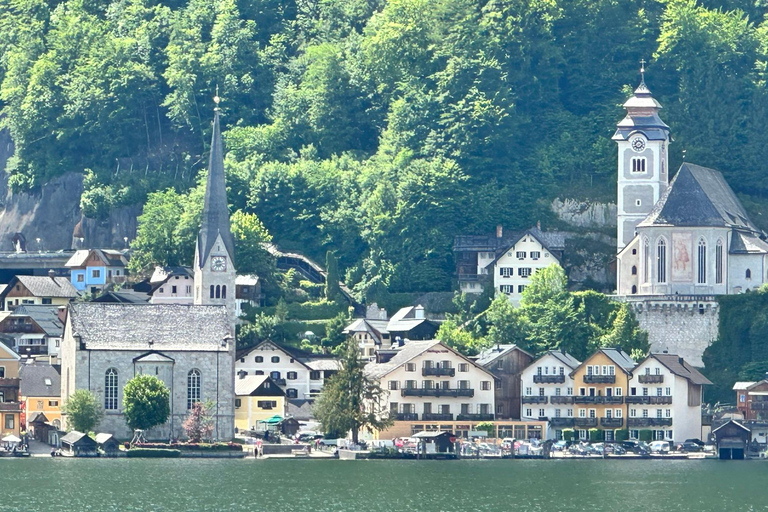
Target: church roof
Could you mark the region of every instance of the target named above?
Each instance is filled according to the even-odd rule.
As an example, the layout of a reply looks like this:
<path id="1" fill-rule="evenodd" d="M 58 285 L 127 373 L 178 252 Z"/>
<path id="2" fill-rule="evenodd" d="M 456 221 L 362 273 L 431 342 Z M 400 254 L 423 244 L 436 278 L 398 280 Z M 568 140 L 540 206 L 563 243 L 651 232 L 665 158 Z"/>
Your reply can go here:
<path id="1" fill-rule="evenodd" d="M 669 127 L 659 117 L 658 112 L 662 107 L 660 103 L 653 98 L 643 79 L 631 98 L 626 101 L 623 105 L 627 111 L 626 117 L 617 124 L 617 129 L 612 140 L 627 140 L 636 132 L 640 132 L 650 140 L 666 140 L 669 133 Z"/>
<path id="2" fill-rule="evenodd" d="M 86 348 L 93 350 L 127 350 L 147 352 L 151 350 L 168 351 L 226 351 L 228 346 L 222 343 L 231 333 L 225 306 L 203 305 L 104 303 L 81 303 L 70 305 L 69 313 L 73 335 L 79 335 Z"/>
<path id="3" fill-rule="evenodd" d="M 219 108 L 215 109 L 210 156 L 201 226 L 198 238 L 198 249 L 199 259 L 197 263 L 201 268 L 205 264 L 219 234 L 220 235 L 231 260 L 234 265 L 234 240 L 231 232 L 225 180 L 223 157 L 223 147 L 220 130 L 219 113 Z"/>
<path id="4" fill-rule="evenodd" d="M 662 197 L 656 204 L 650 213 L 638 226 L 643 227 L 651 226 L 728 227 L 740 228 L 755 233 L 760 232 L 749 219 L 748 215 L 740 202 L 720 172 L 715 170 L 684 162 Z"/>
<path id="5" fill-rule="evenodd" d="M 732 254 L 764 254 L 768 253 L 768 244 L 753 233 L 750 233 L 734 230 L 729 251 Z"/>

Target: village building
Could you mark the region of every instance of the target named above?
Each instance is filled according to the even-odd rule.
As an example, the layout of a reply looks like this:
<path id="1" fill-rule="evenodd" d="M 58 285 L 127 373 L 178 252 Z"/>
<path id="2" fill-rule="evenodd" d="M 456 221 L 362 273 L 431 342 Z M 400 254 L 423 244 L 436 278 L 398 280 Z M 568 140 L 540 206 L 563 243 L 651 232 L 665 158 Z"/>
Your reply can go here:
<path id="1" fill-rule="evenodd" d="M 626 428 L 625 419 L 626 408 L 624 398 L 635 363 L 625 352 L 614 348 L 600 348 L 571 372 L 574 383 L 574 426 L 579 439 L 589 439 L 588 431 L 595 428 L 603 431 L 602 435 L 606 441 L 614 441 L 614 430 Z"/>
<path id="2" fill-rule="evenodd" d="M 5 311 L 12 311 L 20 305 L 35 305 L 35 304 L 64 306 L 80 295 L 77 289 L 72 285 L 67 277 L 56 276 L 52 270 L 48 276 L 38 276 L 18 275 L 13 277 L 7 286 L 0 294 L 0 303 Z"/>
<path id="3" fill-rule="evenodd" d="M 768 421 L 768 379 L 755 382 L 736 382 L 732 388 L 736 393 L 736 403 L 737 409 L 743 416 L 744 420 Z"/>
<path id="4" fill-rule="evenodd" d="M 518 304 L 531 275 L 540 269 L 553 264 L 561 265 L 563 254 L 568 233 L 560 232 L 544 232 L 538 226 L 522 232 L 511 232 L 506 236 L 502 227 L 497 226 L 496 236 L 462 235 L 456 237 L 453 248 L 457 263 L 457 272 L 460 290 L 465 293 L 481 293 L 486 286 L 492 285 L 494 289 L 508 296 L 513 303 Z"/>
<path id="5" fill-rule="evenodd" d="M 22 410 L 19 391 L 20 385 L 19 373 L 20 361 L 20 356 L 14 351 L 3 343 L 0 343 L 0 429 L 1 437 L 11 434 L 18 437 L 21 429 L 20 421 L 20 417 Z"/>
<path id="6" fill-rule="evenodd" d="M 244 371 L 240 371 L 237 376 L 235 382 L 235 427 L 237 431 L 259 430 L 259 423 L 277 416 L 285 417 L 285 393 L 277 383 L 267 375 L 246 375 Z"/>
<path id="7" fill-rule="evenodd" d="M 238 351 L 235 370 L 238 375 L 253 376 L 269 376 L 285 393 L 286 399 L 312 400 L 318 397 L 322 390 L 325 381 L 339 370 L 339 361 L 332 356 L 309 353 L 296 348 L 278 344 L 270 341 L 264 341 L 253 347 Z"/>
<path id="8" fill-rule="evenodd" d="M 55 359 L 59 352 L 63 331 L 63 317 L 65 313 L 64 306 L 24 305 L 17 307 L 11 312 L 4 315 L 0 314 L 0 339 L 22 356 L 46 360 Z"/>
<path id="9" fill-rule="evenodd" d="M 698 371 L 678 355 L 651 353 L 634 368 L 628 384 L 629 388 L 625 396 L 628 411 L 627 424 L 631 438 L 638 438 L 639 430 L 645 429 L 654 430 L 654 440 L 667 440 L 679 443 L 689 439 L 702 439 L 702 414 L 701 410 L 703 387 L 712 383 Z"/>
<path id="10" fill-rule="evenodd" d="M 25 418 L 25 424 L 21 426 L 29 431 L 36 417 L 44 417 L 48 427 L 42 426 L 46 430 L 45 435 L 38 438 L 39 433 L 35 432 L 35 438 L 44 442 L 49 443 L 47 430 L 57 431 L 62 429 L 61 412 L 61 369 L 59 365 L 41 364 L 23 364 L 19 371 L 21 400 L 24 404 Z"/>
<path id="11" fill-rule="evenodd" d="M 80 292 L 87 292 L 95 295 L 106 287 L 123 284 L 126 280 L 128 259 L 125 252 L 108 249 L 82 249 L 75 252 L 65 265 L 70 271 L 70 280 L 73 286 Z"/>
<path id="12" fill-rule="evenodd" d="M 187 267 L 177 266 L 175 267 L 156 267 L 149 281 L 151 288 L 149 293 L 150 297 L 150 303 L 155 304 L 192 304 L 194 301 L 193 291 L 194 287 L 194 274 L 192 269 Z"/>
<path id="13" fill-rule="evenodd" d="M 571 374 L 581 363 L 565 351 L 550 350 L 533 362 L 522 371 L 521 378 L 522 389 L 521 418 L 525 420 L 548 421 L 547 439 L 563 439 L 562 431 L 566 429 L 573 429 L 575 425 L 574 389 L 576 388 L 575 382 Z"/>
<path id="14" fill-rule="evenodd" d="M 262 292 L 261 283 L 258 276 L 254 275 L 238 275 L 236 278 L 236 314 L 238 319 L 245 311 L 245 306 L 256 307 L 260 307 L 264 305 L 264 295 Z"/>
<path id="15" fill-rule="evenodd" d="M 200 230 L 196 243 L 194 265 L 194 304 L 83 303 L 69 305 L 61 351 L 62 378 L 61 395 L 64 401 L 79 388 L 89 390 L 97 396 L 106 413 L 98 429 L 121 439 L 132 438 L 123 414 L 123 389 L 128 380 L 139 374 L 155 375 L 163 381 L 170 391 L 171 412 L 168 422 L 145 433 L 148 438 L 164 439 L 185 437 L 182 423 L 196 402 L 215 402 L 213 413 L 214 438 L 222 440 L 232 439 L 234 432 L 234 367 L 235 345 L 234 334 L 235 292 L 234 241 L 230 229 L 218 108 L 214 117 L 211 150 Z"/>
<path id="16" fill-rule="evenodd" d="M 526 367 L 530 365 L 534 358 L 531 354 L 514 344 L 508 345 L 497 345 L 481 351 L 475 359 L 475 363 L 483 367 L 495 376 L 495 419 L 521 419 L 520 412 L 522 390 L 521 389 L 521 376 Z"/>
<path id="17" fill-rule="evenodd" d="M 427 340 L 432 339 L 439 329 L 439 324 L 432 320 L 426 318 L 424 307 L 420 305 L 404 307 L 399 310 L 389 319 L 386 329 L 392 341 L 398 343 L 402 343 L 406 340 Z"/>
<path id="18" fill-rule="evenodd" d="M 395 420 L 394 426 L 379 434 L 382 439 L 411 435 L 426 430 L 443 430 L 466 436 L 478 422 L 493 420 L 495 407 L 494 376 L 490 371 L 437 340 L 410 341 L 394 350 L 383 350 L 378 352 L 376 361 L 368 363 L 365 368 L 365 375 L 377 381 L 382 388 L 388 391 L 383 406 Z"/>
<path id="19" fill-rule="evenodd" d="M 720 459 L 729 460 L 743 460 L 747 452 L 751 436 L 751 430 L 741 423 L 734 420 L 729 420 L 713 430 L 712 433 L 715 439 L 717 452 Z"/>

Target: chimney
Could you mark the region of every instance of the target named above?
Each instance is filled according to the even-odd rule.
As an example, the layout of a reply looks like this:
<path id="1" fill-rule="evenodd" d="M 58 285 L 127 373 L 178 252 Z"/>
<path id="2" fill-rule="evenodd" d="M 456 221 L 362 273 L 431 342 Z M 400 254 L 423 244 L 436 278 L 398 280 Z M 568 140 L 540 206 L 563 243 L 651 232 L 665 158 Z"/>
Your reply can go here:
<path id="1" fill-rule="evenodd" d="M 56 275 L 56 273 L 53 269 L 49 269 L 48 274 L 48 275 L 51 279 L 55 279 Z"/>
<path id="2" fill-rule="evenodd" d="M 502 238 L 503 234 L 503 228 L 501 224 L 498 224 L 496 228 L 496 237 L 498 238 Z"/>
<path id="3" fill-rule="evenodd" d="M 57 317 L 62 324 L 64 324 L 66 319 L 66 306 L 62 306 L 58 308 L 57 309 L 56 313 Z"/>
<path id="4" fill-rule="evenodd" d="M 423 306 L 419 305 L 418 304 L 414 310 L 415 319 L 423 319 L 425 318 Z"/>
<path id="5" fill-rule="evenodd" d="M 679 364 L 682 366 L 684 366 L 684 359 L 681 357 L 677 358 L 679 359 Z"/>
<path id="6" fill-rule="evenodd" d="M 541 222 L 542 221 L 538 220 L 536 226 L 538 230 L 541 230 Z"/>

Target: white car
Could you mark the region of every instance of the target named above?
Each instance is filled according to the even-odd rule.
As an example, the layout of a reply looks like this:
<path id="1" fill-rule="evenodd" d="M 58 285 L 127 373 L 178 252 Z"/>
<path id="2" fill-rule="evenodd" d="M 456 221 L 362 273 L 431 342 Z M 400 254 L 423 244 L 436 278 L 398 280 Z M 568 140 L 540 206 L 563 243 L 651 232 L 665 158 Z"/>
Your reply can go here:
<path id="1" fill-rule="evenodd" d="M 664 454 L 670 452 L 670 447 L 668 441 L 655 441 L 650 443 L 651 453 Z"/>

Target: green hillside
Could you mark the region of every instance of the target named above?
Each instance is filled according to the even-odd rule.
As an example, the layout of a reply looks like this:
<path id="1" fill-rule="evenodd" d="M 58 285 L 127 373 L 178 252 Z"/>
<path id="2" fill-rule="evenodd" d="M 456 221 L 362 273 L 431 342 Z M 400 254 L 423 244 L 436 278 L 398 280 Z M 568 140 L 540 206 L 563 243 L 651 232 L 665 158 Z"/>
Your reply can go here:
<path id="1" fill-rule="evenodd" d="M 661 115 L 672 128 L 671 165 L 674 169 L 684 159 L 720 169 L 737 192 L 749 195 L 747 203 L 759 209 L 768 186 L 763 166 L 768 159 L 766 68 L 768 61 L 768 26 L 762 20 L 767 8 L 753 0 L 489 0 L 172 0 L 163 2 L 147 0 L 0 0 L 0 96 L 3 125 L 11 131 L 17 150 L 7 168 L 14 189 L 34 188 L 67 171 L 88 173 L 81 206 L 89 217 L 104 217 L 115 206 L 145 202 L 151 191 L 175 188 L 180 203 L 194 200 L 199 171 L 204 169 L 216 87 L 221 97 L 232 208 L 258 216 L 275 242 L 284 250 L 300 250 L 322 262 L 328 249 L 337 252 L 343 277 L 363 297 L 385 287 L 392 292 L 440 291 L 451 289 L 452 238 L 457 233 L 490 232 L 497 223 L 516 229 L 553 221 L 547 205 L 557 196 L 609 201 L 615 197 L 615 147 L 610 138 L 623 113 L 620 105 L 639 80 L 639 60 L 648 60 L 647 84 L 665 108 Z"/>

